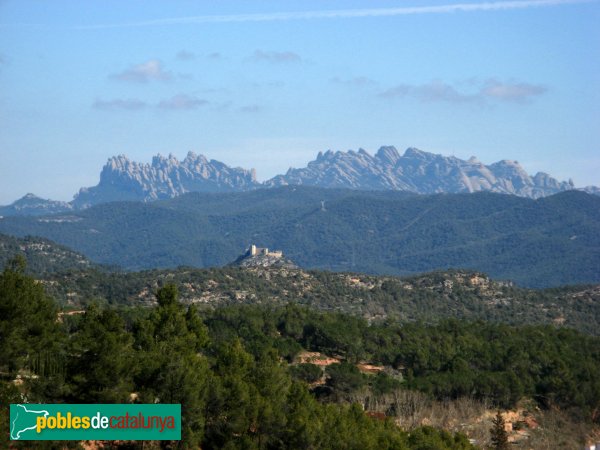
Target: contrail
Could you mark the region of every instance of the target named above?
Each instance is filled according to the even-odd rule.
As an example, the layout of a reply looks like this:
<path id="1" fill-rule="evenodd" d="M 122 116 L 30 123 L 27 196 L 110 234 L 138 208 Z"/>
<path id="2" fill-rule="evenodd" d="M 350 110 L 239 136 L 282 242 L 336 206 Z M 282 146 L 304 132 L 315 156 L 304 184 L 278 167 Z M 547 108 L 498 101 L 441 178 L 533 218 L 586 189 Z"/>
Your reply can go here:
<path id="1" fill-rule="evenodd" d="M 95 29 L 118 28 L 164 26 L 188 24 L 262 22 L 323 19 L 383 17 L 424 14 L 439 14 L 460 12 L 513 10 L 540 7 L 594 2 L 597 0 L 518 0 L 514 1 L 506 1 L 475 3 L 462 3 L 445 5 L 365 9 L 312 11 L 296 12 L 284 12 L 222 15 L 207 15 L 161 19 L 124 23 L 89 25 L 78 26 L 77 29 Z"/>

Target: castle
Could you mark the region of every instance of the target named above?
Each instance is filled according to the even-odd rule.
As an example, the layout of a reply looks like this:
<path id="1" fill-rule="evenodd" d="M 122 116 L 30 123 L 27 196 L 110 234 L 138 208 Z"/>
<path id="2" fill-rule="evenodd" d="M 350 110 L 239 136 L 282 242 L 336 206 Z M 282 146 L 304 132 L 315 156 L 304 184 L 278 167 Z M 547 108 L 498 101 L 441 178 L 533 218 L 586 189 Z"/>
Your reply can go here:
<path id="1" fill-rule="evenodd" d="M 263 248 L 255 246 L 257 245 L 252 244 L 249 248 L 247 252 L 247 256 L 259 256 L 257 255 L 268 256 L 278 258 L 282 258 L 284 253 L 280 250 L 269 251 L 269 249 L 267 248 Z"/>

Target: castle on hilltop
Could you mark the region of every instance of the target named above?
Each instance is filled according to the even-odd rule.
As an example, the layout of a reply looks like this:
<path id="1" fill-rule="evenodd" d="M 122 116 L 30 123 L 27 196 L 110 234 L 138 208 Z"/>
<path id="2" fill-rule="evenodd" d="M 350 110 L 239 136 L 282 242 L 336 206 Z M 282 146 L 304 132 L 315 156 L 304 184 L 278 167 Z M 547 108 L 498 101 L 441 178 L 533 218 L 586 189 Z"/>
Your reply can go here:
<path id="1" fill-rule="evenodd" d="M 262 248 L 252 244 L 247 251 L 246 256 L 257 256 L 261 255 L 264 256 L 268 256 L 278 258 L 282 258 L 284 253 L 280 250 L 275 250 L 271 251 L 267 248 Z"/>
<path id="2" fill-rule="evenodd" d="M 254 244 L 253 244 L 246 248 L 245 252 L 229 265 L 234 267 L 249 268 L 264 268 L 287 269 L 299 269 L 299 267 L 283 255 L 283 251 L 279 250 L 269 250 L 269 248 L 258 247 Z"/>

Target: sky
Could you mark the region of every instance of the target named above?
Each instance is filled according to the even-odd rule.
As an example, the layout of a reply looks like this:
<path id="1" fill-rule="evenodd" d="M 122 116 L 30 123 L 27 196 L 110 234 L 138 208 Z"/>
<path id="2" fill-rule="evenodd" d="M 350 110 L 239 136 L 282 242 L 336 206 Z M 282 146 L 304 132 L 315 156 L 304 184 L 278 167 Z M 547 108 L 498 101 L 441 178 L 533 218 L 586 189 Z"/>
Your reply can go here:
<path id="1" fill-rule="evenodd" d="M 319 151 L 364 148 L 373 155 L 381 145 L 395 145 L 401 153 L 408 147 L 467 159 L 473 155 L 486 164 L 504 159 L 517 160 L 531 175 L 542 170 L 561 180 L 573 179 L 576 186 L 600 185 L 600 0 L 518 0 L 514 1 L 434 0 L 319 0 L 120 1 L 0 0 L 0 204 L 8 204 L 30 192 L 44 198 L 69 201 L 81 187 L 97 185 L 103 164 L 113 155 L 125 154 L 132 160 L 149 163 L 155 154 L 173 154 L 181 161 L 190 150 L 235 167 L 256 168 L 259 181 L 312 161 Z"/>

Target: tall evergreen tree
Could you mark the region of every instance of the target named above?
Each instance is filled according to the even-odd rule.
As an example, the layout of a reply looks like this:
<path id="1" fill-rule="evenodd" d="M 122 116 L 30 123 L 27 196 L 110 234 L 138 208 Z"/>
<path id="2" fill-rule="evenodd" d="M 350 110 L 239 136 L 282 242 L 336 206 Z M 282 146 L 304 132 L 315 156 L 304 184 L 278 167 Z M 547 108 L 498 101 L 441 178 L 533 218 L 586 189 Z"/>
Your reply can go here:
<path id="1" fill-rule="evenodd" d="M 492 448 L 495 450 L 509 450 L 508 435 L 505 428 L 505 421 L 500 411 L 498 411 L 496 416 L 492 421 L 492 426 L 490 429 Z"/>
<path id="2" fill-rule="evenodd" d="M 202 441 L 205 417 L 204 413 L 208 382 L 211 378 L 207 360 L 201 351 L 208 342 L 208 333 L 205 326 L 201 321 L 194 307 L 187 311 L 178 301 L 178 292 L 175 285 L 167 285 L 157 291 L 158 306 L 149 317 L 136 323 L 136 341 L 135 346 L 138 351 L 140 368 L 137 380 L 141 400 L 146 402 L 177 403 L 182 404 L 182 440 L 179 444 L 183 448 L 198 447 Z"/>
<path id="3" fill-rule="evenodd" d="M 118 403 L 126 401 L 133 388 L 133 376 L 137 368 L 131 364 L 133 356 L 132 337 L 125 329 L 123 319 L 112 309 L 101 310 L 93 303 L 87 310 L 80 324 L 80 328 L 72 337 L 70 344 L 72 354 L 69 365 L 68 380 L 72 386 L 72 393 L 74 400 L 82 402 Z"/>
<path id="4" fill-rule="evenodd" d="M 5 369 L 12 376 L 22 369 L 27 369 L 39 375 L 51 375 L 62 371 L 63 354 L 61 349 L 63 336 L 60 326 L 57 321 L 57 308 L 55 302 L 47 296 L 41 284 L 25 274 L 26 261 L 21 255 L 10 261 L 0 276 L 0 370 Z"/>

